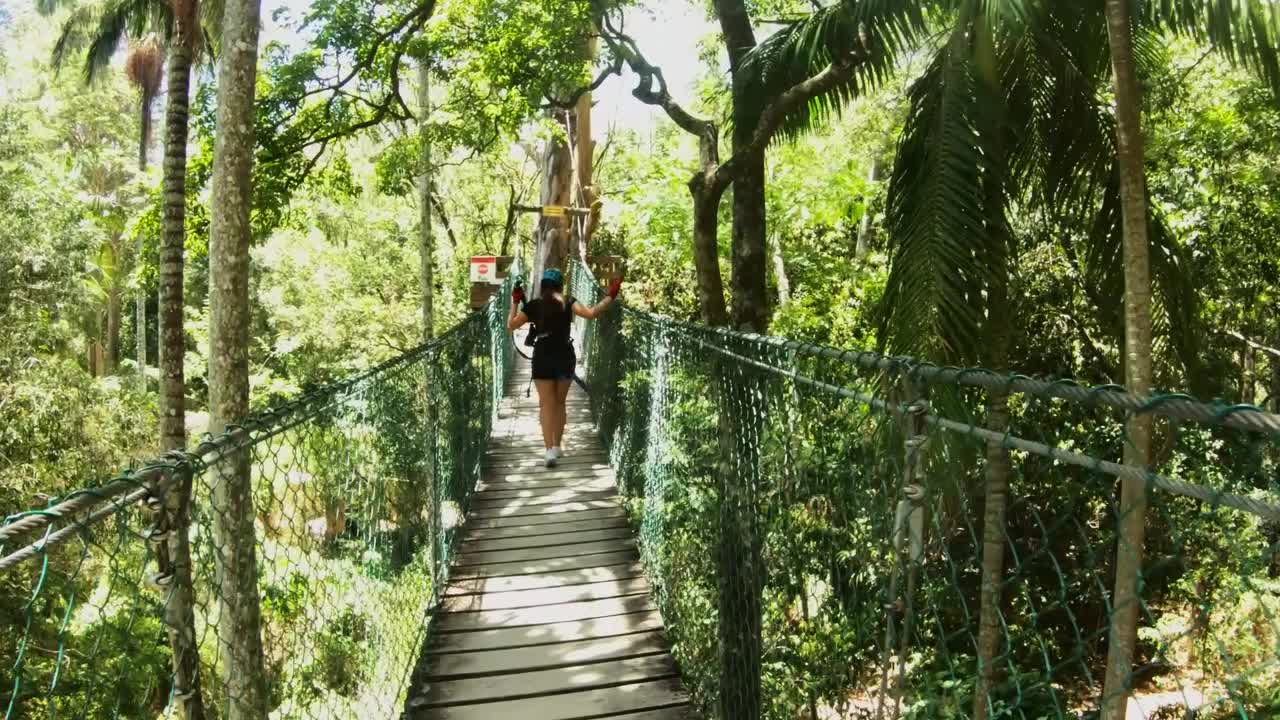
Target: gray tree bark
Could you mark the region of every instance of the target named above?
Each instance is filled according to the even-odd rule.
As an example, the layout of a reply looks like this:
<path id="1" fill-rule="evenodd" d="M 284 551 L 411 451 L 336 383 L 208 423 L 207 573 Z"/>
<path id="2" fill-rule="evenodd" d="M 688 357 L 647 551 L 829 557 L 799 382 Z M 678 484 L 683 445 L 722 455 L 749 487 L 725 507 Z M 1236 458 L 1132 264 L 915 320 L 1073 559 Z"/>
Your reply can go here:
<path id="1" fill-rule="evenodd" d="M 774 240 L 771 244 L 771 257 L 778 290 L 779 306 L 785 306 L 790 302 L 791 294 L 790 282 L 786 269 L 783 241 L 781 235 L 774 235 Z"/>
<path id="2" fill-rule="evenodd" d="M 433 189 L 433 170 L 431 163 L 429 129 L 430 107 L 430 65 L 424 58 L 418 65 L 418 81 L 420 115 L 419 129 L 422 146 L 422 165 L 419 186 L 420 230 L 420 280 L 422 296 L 423 342 L 429 342 L 434 336 L 434 299 L 433 295 L 435 252 L 435 244 L 433 234 L 431 201 Z"/>
<path id="3" fill-rule="evenodd" d="M 146 375 L 147 359 L 146 322 L 146 308 L 147 296 L 142 284 L 139 272 L 139 285 L 135 293 L 135 346 L 139 377 L 139 386 L 144 392 L 149 388 Z M 141 125 L 138 160 L 139 171 L 146 172 L 148 165 L 148 153 L 152 132 L 153 119 L 152 114 L 154 97 L 147 88 L 143 88 L 141 103 Z M 136 245 L 135 269 L 142 270 L 144 244 L 140 236 Z"/>
<path id="4" fill-rule="evenodd" d="M 1242 350 L 1243 356 L 1241 378 L 1241 401 L 1250 404 L 1254 404 L 1256 400 L 1256 360 L 1257 354 L 1254 348 L 1247 344 Z"/>
<path id="5" fill-rule="evenodd" d="M 1138 83 L 1132 43 L 1129 0 L 1106 0 L 1106 14 L 1116 97 L 1118 155 L 1121 183 L 1125 277 L 1125 369 L 1127 389 L 1133 394 L 1148 395 L 1152 380 L 1152 349 L 1151 286 L 1143 138 L 1141 126 L 1141 91 Z M 1122 482 L 1119 515 L 1116 570 L 1107 664 L 1102 702 L 1102 720 L 1124 720 L 1130 691 L 1139 612 L 1139 580 L 1142 568 L 1147 499 L 1144 481 L 1127 479 Z M 1151 415 L 1137 415 L 1128 422 L 1124 464 L 1147 468 L 1151 462 L 1152 426 Z"/>
<path id="6" fill-rule="evenodd" d="M 860 221 L 855 251 L 855 258 L 860 259 L 866 256 L 875 234 L 869 204 Z M 878 154 L 873 160 L 868 176 L 868 185 L 873 185 L 880 180 L 880 175 L 882 171 L 882 160 Z"/>
<path id="7" fill-rule="evenodd" d="M 721 453 L 732 453 L 732 460 L 722 457 L 720 531 L 719 545 L 721 716 L 724 720 L 761 717 L 763 709 L 761 686 L 764 565 L 756 496 L 759 468 L 758 446 L 759 420 L 754 414 L 738 414 L 736 403 L 721 403 L 721 414 L 730 413 L 730 444 Z M 764 152 L 748 150 L 759 122 L 751 119 L 759 99 L 750 97 L 736 70 L 756 42 L 745 3 L 741 0 L 715 0 L 714 6 L 728 54 L 733 88 L 733 149 L 739 164 L 732 176 L 733 189 L 731 238 L 730 321 L 737 330 L 763 333 L 768 327 Z M 725 399 L 743 402 L 741 395 L 751 396 L 746 378 L 729 379 L 734 370 L 722 369 Z"/>
<path id="8" fill-rule="evenodd" d="M 106 349 L 105 374 L 115 374 L 120 355 L 120 334 L 122 311 L 121 291 L 117 286 L 117 281 L 112 279 L 112 286 L 107 290 Z"/>
<path id="9" fill-rule="evenodd" d="M 557 135 L 548 141 L 544 153 L 540 205 L 568 207 L 571 202 L 571 181 L 573 168 L 568 145 L 561 136 Z M 544 270 L 550 268 L 564 269 L 569 253 L 571 238 L 568 216 L 554 217 L 543 216 L 539 219 L 533 264 L 534 296 L 538 293 L 537 282 Z"/>
<path id="10" fill-rule="evenodd" d="M 249 380 L 248 367 L 251 177 L 255 139 L 255 90 L 260 8 L 260 0 L 227 0 L 223 19 L 222 56 L 219 63 L 215 146 L 211 204 L 210 265 L 211 344 L 210 375 L 211 431 L 216 434 L 246 418 L 249 408 Z M 267 695 L 261 639 L 260 603 L 257 584 L 256 547 L 249 455 L 242 451 L 229 454 L 212 469 L 213 485 L 214 535 L 218 548 L 219 610 L 219 647 L 222 657 L 227 720 L 263 720 L 267 715 Z"/>
<path id="11" fill-rule="evenodd" d="M 997 440 L 986 444 L 983 533 L 983 550 L 977 654 L 979 675 L 974 700 L 974 720 L 987 720 L 995 699 L 991 696 L 997 681 L 996 659 L 999 654 L 1003 628 L 1001 620 L 1001 584 L 1004 578 L 1007 537 L 1007 510 L 1011 467 L 1009 451 Z M 983 180 L 983 201 L 986 231 L 990 239 L 993 273 L 987 292 L 987 315 L 984 330 L 986 356 L 980 360 L 997 373 L 1007 371 L 1012 340 L 1013 320 L 1009 296 L 1010 263 L 1014 252 L 1014 242 L 1007 220 L 1005 177 L 992 170 Z M 997 389 L 989 392 L 986 421 L 989 429 L 1002 434 L 1008 431 L 1010 419 L 1008 393 Z M 982 131 L 987 136 L 986 147 L 996 158 L 990 165 L 996 168 L 1003 167 L 1005 148 L 1002 124 L 992 117 Z M 1003 94 L 998 76 L 987 75 L 980 86 L 994 105 Z M 990 37 L 989 29 L 980 27 L 983 43 Z M 873 181 L 877 169 L 873 166 Z"/>

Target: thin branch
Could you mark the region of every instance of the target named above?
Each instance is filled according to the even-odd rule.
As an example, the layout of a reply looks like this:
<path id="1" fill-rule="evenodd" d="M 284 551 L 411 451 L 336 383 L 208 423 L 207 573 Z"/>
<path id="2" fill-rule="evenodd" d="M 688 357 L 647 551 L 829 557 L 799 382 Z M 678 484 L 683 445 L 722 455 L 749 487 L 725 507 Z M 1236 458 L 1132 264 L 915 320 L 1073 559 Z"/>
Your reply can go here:
<path id="1" fill-rule="evenodd" d="M 411 37 L 431 16 L 434 12 L 436 0 L 423 0 L 410 12 L 405 14 L 396 25 L 374 36 L 373 43 L 366 52 L 359 56 L 348 72 L 333 83 L 306 90 L 296 96 L 286 99 L 291 102 L 300 103 L 312 96 L 346 87 L 359 73 L 372 67 L 383 44 L 409 29 L 407 35 Z M 408 37 L 398 42 L 395 58 L 398 61 Z"/>
<path id="2" fill-rule="evenodd" d="M 738 167 L 745 159 L 763 152 L 780 128 L 788 115 L 817 97 L 849 81 L 858 63 L 867 59 L 868 55 L 864 52 L 850 54 L 836 61 L 817 74 L 793 86 L 784 92 L 764 110 L 750 141 L 743 148 L 735 148 L 735 154 L 717 169 L 710 181 L 712 186 L 726 186 L 731 182 Z"/>
<path id="3" fill-rule="evenodd" d="M 545 103 L 541 104 L 540 109 L 559 109 L 568 110 L 574 108 L 583 95 L 596 90 L 611 76 L 615 75 L 620 76 L 623 68 L 623 60 L 619 56 L 611 64 L 602 70 L 590 84 L 576 89 L 567 100 L 562 100 L 548 96 Z"/>
<path id="4" fill-rule="evenodd" d="M 660 107 L 679 127 L 698 137 L 718 136 L 718 130 L 712 122 L 695 116 L 686 110 L 672 98 L 661 70 L 647 61 L 641 52 L 635 40 L 621 31 L 606 12 L 601 18 L 600 36 L 619 59 L 627 65 L 639 78 L 637 86 L 632 91 L 633 96 L 646 104 Z"/>
<path id="5" fill-rule="evenodd" d="M 446 231 L 447 236 L 449 239 L 451 248 L 457 249 L 457 239 L 445 211 L 439 195 L 435 193 L 431 193 L 430 198 L 430 202 Z"/>

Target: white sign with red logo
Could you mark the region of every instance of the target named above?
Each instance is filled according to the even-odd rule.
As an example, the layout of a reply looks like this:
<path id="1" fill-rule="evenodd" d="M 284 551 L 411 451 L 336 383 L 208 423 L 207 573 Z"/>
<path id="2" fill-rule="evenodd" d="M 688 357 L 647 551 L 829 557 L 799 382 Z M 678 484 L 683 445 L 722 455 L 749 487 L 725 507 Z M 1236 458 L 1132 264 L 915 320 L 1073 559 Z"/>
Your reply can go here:
<path id="1" fill-rule="evenodd" d="M 478 283 L 501 284 L 501 280 L 497 276 L 497 258 L 493 256 L 473 256 L 470 260 L 470 278 L 472 283 Z"/>

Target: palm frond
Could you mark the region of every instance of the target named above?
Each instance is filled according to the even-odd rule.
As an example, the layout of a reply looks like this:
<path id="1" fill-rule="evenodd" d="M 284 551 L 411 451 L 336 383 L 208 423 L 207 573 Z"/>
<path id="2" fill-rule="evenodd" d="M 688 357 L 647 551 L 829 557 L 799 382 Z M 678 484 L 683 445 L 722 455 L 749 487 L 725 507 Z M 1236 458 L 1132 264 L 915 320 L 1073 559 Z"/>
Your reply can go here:
<path id="1" fill-rule="evenodd" d="M 72 11 L 60 28 L 51 53 L 51 63 L 56 74 L 64 67 L 71 56 L 80 51 L 88 44 L 99 21 L 99 8 L 92 5 L 78 5 Z"/>
<path id="2" fill-rule="evenodd" d="M 1276 98 L 1280 100 L 1280 29 L 1280 6 L 1268 0 L 1146 0 L 1139 4 L 1135 16 L 1135 24 L 1161 28 L 1208 45 L 1222 53 L 1232 62 L 1245 67 L 1258 74 L 1270 87 Z"/>
<path id="3" fill-rule="evenodd" d="M 789 115 L 781 129 L 779 138 L 791 138 L 820 124 L 853 98 L 865 93 L 884 82 L 894 70 L 898 57 L 922 40 L 927 29 L 926 17 L 922 7 L 929 4 L 911 0 L 847 0 L 821 9 L 804 19 L 791 24 L 768 38 L 749 53 L 736 71 L 739 85 L 756 110 L 735 118 L 733 122 L 754 126 L 766 106 L 785 91 L 822 71 L 833 62 L 854 54 L 864 58 L 856 64 L 852 77 Z"/>
<path id="4" fill-rule="evenodd" d="M 75 7 L 79 4 L 74 0 L 35 0 L 35 9 L 41 15 L 46 17 L 52 15 L 64 7 L 69 6 Z"/>
<path id="5" fill-rule="evenodd" d="M 1097 94 L 1109 73 L 1109 56 L 1101 12 L 1086 3 L 1056 3 L 1030 25 L 1002 62 L 1006 75 L 1006 100 L 1013 116 L 1025 119 L 1011 151 L 1013 172 L 1018 183 L 1031 190 L 1034 202 L 1048 208 L 1058 219 L 1086 223 L 1099 202 L 1100 189 L 1108 183 L 1115 153 L 1114 118 Z"/>
<path id="6" fill-rule="evenodd" d="M 55 70 L 62 68 L 70 57 L 82 50 L 86 51 L 83 70 L 86 82 L 92 82 L 100 71 L 108 66 L 124 41 L 129 38 L 140 39 L 153 32 L 167 42 L 172 36 L 173 31 L 171 6 L 164 0 L 110 0 L 106 2 L 78 4 L 63 23 L 53 49 L 51 59 Z"/>
<path id="7" fill-rule="evenodd" d="M 992 247 L 992 235 L 985 222 L 981 183 L 984 173 L 1003 172 L 1003 168 L 994 168 L 979 130 L 985 120 L 967 34 L 960 28 L 933 59 L 925 73 L 911 88 L 909 113 L 899 145 L 887 201 L 886 222 L 892 246 L 890 271 L 882 306 L 880 344 L 890 352 L 918 355 L 955 362 L 970 361 L 980 357 L 982 320 L 985 314 L 983 292 L 997 266 L 992 260 L 1003 256 L 1007 249 Z"/>
<path id="8" fill-rule="evenodd" d="M 1206 376 L 1201 369 L 1201 338 L 1208 336 L 1200 321 L 1200 299 L 1192 274 L 1190 254 L 1160 213 L 1150 210 L 1149 215 L 1150 260 L 1153 285 L 1154 350 L 1157 356 L 1180 370 L 1184 383 L 1196 394 L 1212 392 L 1205 384 Z M 1123 299 L 1125 290 L 1122 248 L 1122 218 L 1118 172 L 1113 170 L 1112 179 L 1106 186 L 1092 231 L 1087 238 L 1083 261 L 1084 281 L 1097 308 L 1099 324 L 1120 347 L 1123 343 L 1124 332 Z"/>

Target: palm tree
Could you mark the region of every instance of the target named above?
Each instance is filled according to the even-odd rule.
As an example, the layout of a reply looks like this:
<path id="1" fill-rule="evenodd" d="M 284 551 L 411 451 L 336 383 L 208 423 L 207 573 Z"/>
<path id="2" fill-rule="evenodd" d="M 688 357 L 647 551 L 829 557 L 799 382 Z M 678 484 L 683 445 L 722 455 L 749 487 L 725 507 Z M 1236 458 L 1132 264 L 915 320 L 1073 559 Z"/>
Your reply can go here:
<path id="1" fill-rule="evenodd" d="M 131 85 L 138 89 L 140 97 L 140 133 L 138 163 L 140 172 L 146 172 L 148 160 L 148 150 L 151 144 L 153 107 L 161 86 L 163 71 L 163 49 L 154 34 L 149 34 L 140 42 L 133 44 L 127 56 L 125 70 Z M 139 271 L 135 296 L 135 341 L 140 385 L 144 392 L 147 388 L 146 375 L 147 358 L 146 354 L 146 294 Z M 143 238 L 139 234 L 136 249 L 136 270 L 142 270 Z"/>
<path id="2" fill-rule="evenodd" d="M 1141 3 L 1131 19 L 1123 0 L 1065 3 L 1046 0 L 940 0 L 932 4 L 943 30 L 926 72 L 911 88 L 909 114 L 899 146 L 887 203 L 887 223 L 893 252 L 882 317 L 882 338 L 890 351 L 1003 370 L 1012 344 L 1008 287 L 1010 263 L 1023 248 L 1008 226 L 1009 208 L 1022 201 L 1044 204 L 1064 219 L 1090 226 L 1087 248 L 1066 247 L 1071 256 L 1085 258 L 1092 285 L 1115 288 L 1126 277 L 1126 333 L 1131 338 L 1124 362 L 1133 390 L 1144 393 L 1150 386 L 1152 295 L 1150 276 L 1140 270 L 1129 278 L 1126 270 L 1151 262 L 1157 301 L 1165 307 L 1165 328 L 1189 378 L 1194 378 L 1194 289 L 1177 260 L 1182 252 L 1171 232 L 1148 210 L 1142 182 L 1136 85 L 1137 64 L 1159 60 L 1159 33 L 1174 32 L 1206 43 L 1280 88 L 1276 11 L 1260 0 L 1229 3 L 1200 0 Z M 977 687 L 974 717 L 988 718 L 998 656 L 1009 460 L 1007 451 L 996 442 L 987 448 Z M 850 19 L 863 7 L 889 5 L 899 0 L 864 0 L 856 5 L 829 8 L 775 36 L 781 48 L 761 53 L 761 64 L 800 61 L 793 73 L 811 71 L 819 62 L 810 58 L 836 34 L 857 32 Z M 1124 711 L 1130 669 L 1134 619 L 1117 612 L 1104 707 Z M 1133 594 L 1142 541 L 1139 534 L 1121 548 L 1128 557 L 1118 569 L 1116 601 Z M 1099 96 L 1111 69 L 1117 41 L 1121 41 L 1114 77 L 1133 84 L 1116 96 L 1128 118 L 1116 117 Z M 988 424 L 997 432 L 1008 428 L 1007 397 L 994 392 L 988 399 Z M 1140 483 L 1122 496 L 1123 523 L 1141 528 Z M 1126 450 L 1126 461 L 1145 465 L 1140 443 Z M 1126 39 L 1131 25 L 1136 26 L 1138 54 Z M 1103 314 L 1118 292 L 1095 304 Z M 1163 252 L 1152 252 L 1145 235 L 1150 222 L 1150 241 Z"/>
<path id="3" fill-rule="evenodd" d="M 88 46 L 84 69 L 86 83 L 91 82 L 109 63 L 125 34 L 134 31 L 126 59 L 125 70 L 128 80 L 139 92 L 139 118 L 138 167 L 140 172 L 145 172 L 148 165 L 148 150 L 151 142 L 153 107 L 161 87 L 165 50 L 154 33 L 144 31 L 152 20 L 122 16 L 122 12 L 137 11 L 130 3 L 116 3 L 112 5 L 78 5 L 64 24 L 53 52 L 54 71 L 60 70 L 71 53 Z M 135 327 L 136 345 L 140 382 L 146 388 L 146 298 L 140 282 L 135 295 L 136 320 Z M 36 7 L 43 13 L 53 12 L 59 3 L 39 0 Z M 143 244 L 140 237 L 137 246 L 138 261 L 140 265 Z"/>
<path id="4" fill-rule="evenodd" d="M 182 363 L 185 353 L 182 304 L 185 203 L 186 150 L 189 122 L 189 90 L 192 65 L 202 52 L 211 49 L 209 38 L 218 37 L 222 3 L 214 0 L 110 0 L 83 4 L 68 0 L 37 0 L 37 10 L 49 15 L 65 5 L 72 6 L 53 51 L 54 67 L 63 67 L 78 51 L 85 50 L 84 75 L 89 83 L 108 66 L 121 45 L 132 40 L 125 68 L 131 80 L 141 91 L 140 167 L 146 166 L 151 123 L 151 107 L 160 87 L 160 63 L 167 54 L 167 96 L 165 126 L 165 155 L 162 180 L 163 216 L 160 250 L 159 304 L 161 391 L 160 437 L 163 450 L 175 450 L 185 446 L 184 373 Z"/>
<path id="5" fill-rule="evenodd" d="M 217 37 L 222 11 L 220 0 L 110 0 L 96 4 L 74 5 L 54 49 L 54 67 L 61 67 L 75 51 L 86 50 L 84 70 L 87 82 L 107 67 L 125 39 L 134 39 L 125 67 L 131 80 L 140 90 L 142 116 L 138 164 L 145 169 L 151 128 L 151 109 L 160 87 L 161 60 L 167 52 L 167 98 L 165 120 L 165 149 L 162 180 L 162 234 L 159 251 L 159 290 L 160 444 L 163 451 L 182 450 L 186 445 L 184 364 L 186 346 L 184 320 L 185 189 L 191 67 L 202 51 L 210 49 L 209 37 Z M 174 683 L 183 715 L 189 720 L 201 719 L 204 714 L 195 640 L 188 533 L 170 532 L 167 547 L 161 547 L 157 558 L 161 567 L 175 573 L 174 589 L 166 596 L 165 613 L 174 665 Z M 190 474 L 182 474 L 180 486 L 166 494 L 165 520 L 169 527 L 186 528 L 192 493 Z M 145 370 L 145 305 L 138 293 L 139 368 Z M 41 14 L 51 14 L 67 0 L 36 0 Z"/>

